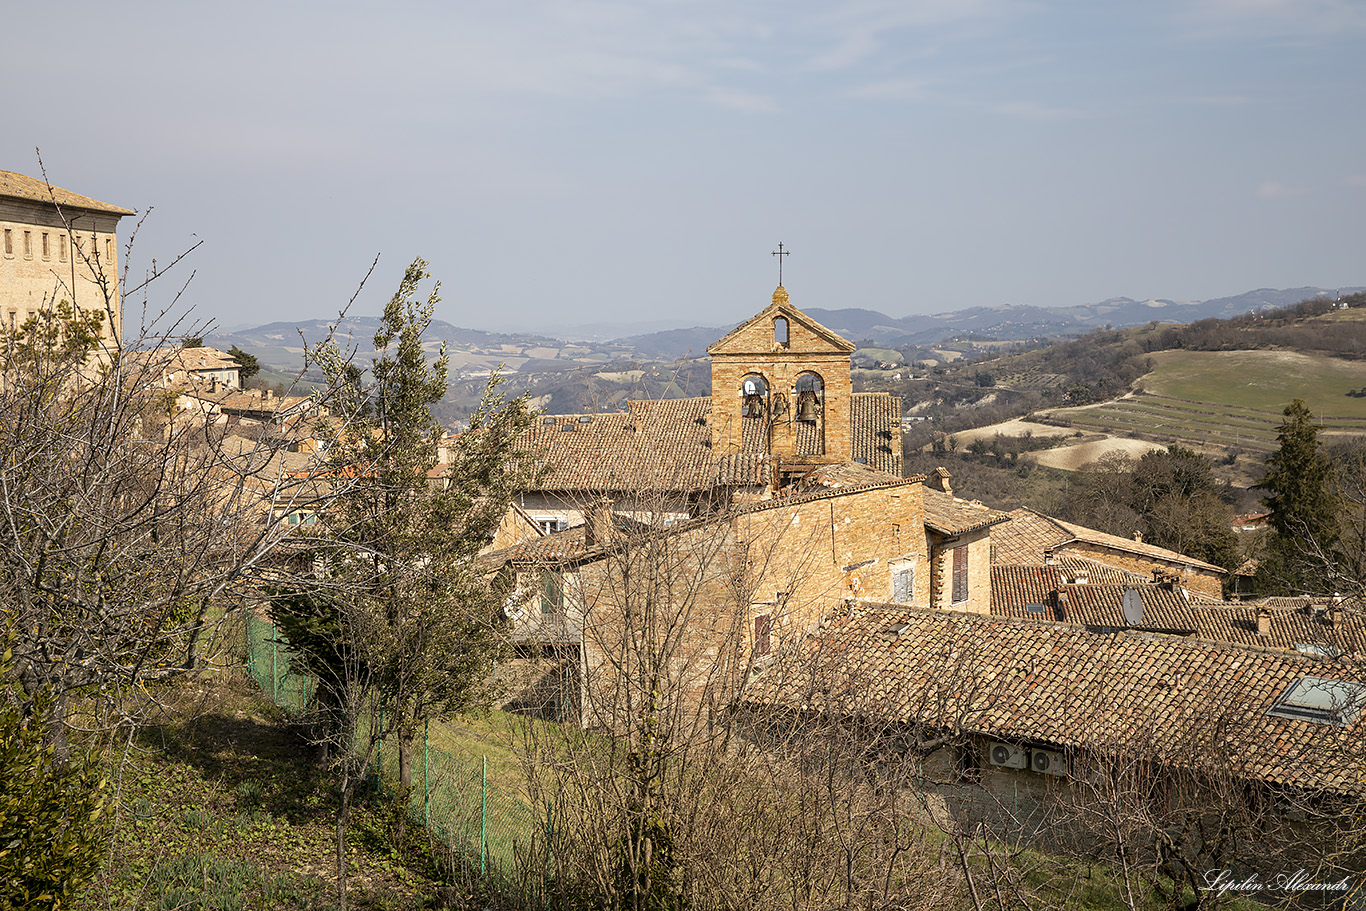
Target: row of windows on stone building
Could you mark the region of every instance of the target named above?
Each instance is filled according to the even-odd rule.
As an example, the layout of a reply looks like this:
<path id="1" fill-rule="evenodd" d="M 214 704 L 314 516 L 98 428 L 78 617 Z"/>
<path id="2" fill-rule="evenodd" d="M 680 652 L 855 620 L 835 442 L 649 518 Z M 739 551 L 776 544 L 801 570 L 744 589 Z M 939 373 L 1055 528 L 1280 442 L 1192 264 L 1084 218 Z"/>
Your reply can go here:
<path id="1" fill-rule="evenodd" d="M 16 247 L 21 248 L 24 259 L 32 259 L 35 254 L 35 232 L 38 236 L 37 245 L 42 260 L 51 260 L 55 251 L 57 261 L 65 263 L 68 259 L 68 236 L 66 232 L 22 230 L 3 228 L 3 252 L 6 257 L 16 256 Z M 112 261 L 114 255 L 112 238 L 106 238 L 104 255 L 107 260 Z M 91 251 L 97 251 L 97 238 L 92 234 L 91 241 Z M 73 241 L 79 248 L 79 241 L 73 237 Z"/>

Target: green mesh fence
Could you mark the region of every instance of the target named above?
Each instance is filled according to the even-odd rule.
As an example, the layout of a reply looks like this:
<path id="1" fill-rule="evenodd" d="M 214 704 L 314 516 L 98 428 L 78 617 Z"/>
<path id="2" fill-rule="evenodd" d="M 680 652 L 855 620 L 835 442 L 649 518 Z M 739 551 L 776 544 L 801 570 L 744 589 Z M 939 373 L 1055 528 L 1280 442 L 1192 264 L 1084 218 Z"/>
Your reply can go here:
<path id="1" fill-rule="evenodd" d="M 412 787 L 408 809 L 411 817 L 427 826 L 443 844 L 465 857 L 484 874 L 511 878 L 518 861 L 529 854 L 537 827 L 535 814 L 517 798 L 488 783 L 486 767 L 473 766 L 432 745 L 424 733 L 420 755 L 412 758 Z M 292 714 L 302 714 L 316 686 L 310 675 L 290 670 L 290 653 L 284 639 L 271 622 L 249 614 L 246 635 L 247 667 L 252 677 L 273 702 Z M 381 787 L 393 791 L 399 778 L 397 745 L 382 741 L 372 768 Z M 544 851 L 544 840 L 536 839 Z"/>

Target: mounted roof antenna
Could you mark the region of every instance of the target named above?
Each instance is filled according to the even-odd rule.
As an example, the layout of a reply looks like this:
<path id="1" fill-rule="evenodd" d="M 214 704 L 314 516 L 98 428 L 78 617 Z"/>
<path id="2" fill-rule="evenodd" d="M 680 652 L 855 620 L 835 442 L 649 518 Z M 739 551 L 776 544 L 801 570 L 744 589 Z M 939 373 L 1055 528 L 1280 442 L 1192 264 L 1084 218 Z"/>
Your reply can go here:
<path id="1" fill-rule="evenodd" d="M 783 257 L 790 255 L 790 251 L 783 251 L 784 244 L 780 241 L 777 251 L 774 251 L 770 254 L 779 257 L 779 287 L 783 287 L 783 280 L 782 276 L 783 266 Z"/>

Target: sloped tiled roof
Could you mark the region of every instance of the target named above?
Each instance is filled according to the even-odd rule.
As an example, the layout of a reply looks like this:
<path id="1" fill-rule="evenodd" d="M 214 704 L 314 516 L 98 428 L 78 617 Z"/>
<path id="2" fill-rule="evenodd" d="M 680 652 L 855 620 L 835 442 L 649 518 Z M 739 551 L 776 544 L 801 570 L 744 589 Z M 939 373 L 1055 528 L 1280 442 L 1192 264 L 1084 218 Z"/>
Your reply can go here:
<path id="1" fill-rule="evenodd" d="M 50 188 L 45 181 L 14 172 L 0 170 L 0 197 L 4 197 L 48 204 L 55 202 L 59 206 L 68 207 L 123 216 L 135 214 L 133 211 L 96 200 L 55 186 Z"/>
<path id="2" fill-rule="evenodd" d="M 1038 743 L 1105 754 L 1131 750 L 1170 764 L 1189 767 L 1207 761 L 1232 764 L 1238 778 L 1353 793 L 1363 789 L 1362 759 L 1350 746 L 1360 735 L 1361 719 L 1346 728 L 1265 714 L 1283 692 L 1307 675 L 1354 682 L 1359 678 L 1346 666 L 1309 657 L 1136 632 L 1098 634 L 1073 626 L 979 617 L 893 605 L 869 605 L 836 619 L 800 652 L 755 681 L 749 700 L 757 703 L 870 717 L 1022 743 Z"/>
<path id="3" fill-rule="evenodd" d="M 539 489 L 563 491 L 637 491 L 641 490 L 698 491 L 721 485 L 759 486 L 766 482 L 767 457 L 756 454 L 719 459 L 711 450 L 710 399 L 696 398 L 629 402 L 629 413 L 542 416 L 524 439 L 525 445 L 539 452 L 548 470 Z"/>
<path id="4" fill-rule="evenodd" d="M 717 486 L 764 486 L 770 480 L 772 457 L 756 451 L 717 457 L 711 448 L 710 398 L 694 398 L 628 402 L 629 413 L 542 416 L 524 439 L 525 445 L 539 452 L 549 471 L 538 488 L 565 492 L 658 490 L 686 492 L 707 490 Z M 899 407 L 891 396 L 873 395 L 874 403 L 854 411 L 855 438 L 862 436 L 888 449 L 876 426 L 869 430 L 866 421 L 886 423 Z M 875 452 L 869 467 L 900 478 L 900 453 Z"/>
<path id="5" fill-rule="evenodd" d="M 949 535 L 969 532 L 1006 522 L 1009 518 L 1009 514 L 991 509 L 979 503 L 966 501 L 928 487 L 924 490 L 925 522 L 934 531 Z M 993 531 L 993 541 L 997 533 Z"/>
<path id="6" fill-rule="evenodd" d="M 898 476 L 902 474 L 903 466 L 900 442 L 899 424 L 901 413 L 901 398 L 884 393 L 854 393 L 851 398 L 851 427 L 852 457 L 882 471 Z"/>
<path id="7" fill-rule="evenodd" d="M 1011 522 L 992 534 L 998 562 L 1013 564 L 1035 564 L 1043 561 L 1044 553 L 1066 543 L 1079 542 L 1121 552 L 1133 554 L 1174 566 L 1185 566 L 1222 574 L 1226 572 L 1223 568 L 1174 551 L 1045 516 L 1025 507 L 1009 512 Z"/>
<path id="8" fill-rule="evenodd" d="M 795 486 L 800 490 L 824 488 L 835 489 L 863 488 L 902 481 L 903 478 L 864 464 L 851 462 L 821 466 L 806 473 L 797 480 Z"/>
<path id="9" fill-rule="evenodd" d="M 1060 558 L 1054 566 L 992 565 L 992 616 L 1075 624 L 1095 629 L 1127 629 L 1122 603 L 1126 591 L 1139 591 L 1144 611 L 1140 629 L 1186 633 L 1202 639 L 1262 648 L 1298 651 L 1320 647 L 1344 656 L 1366 654 L 1366 613 L 1350 605 L 1333 614 L 1322 608 L 1270 606 L 1265 602 L 1220 602 L 1190 597 L 1178 589 L 1154 583 L 1149 579 L 1085 559 Z M 1258 633 L 1258 615 L 1264 611 L 1269 621 L 1266 635 Z M 1080 571 L 1088 574 L 1086 584 L 1070 584 Z M 1044 606 L 1043 612 L 1028 610 L 1031 604 Z"/>

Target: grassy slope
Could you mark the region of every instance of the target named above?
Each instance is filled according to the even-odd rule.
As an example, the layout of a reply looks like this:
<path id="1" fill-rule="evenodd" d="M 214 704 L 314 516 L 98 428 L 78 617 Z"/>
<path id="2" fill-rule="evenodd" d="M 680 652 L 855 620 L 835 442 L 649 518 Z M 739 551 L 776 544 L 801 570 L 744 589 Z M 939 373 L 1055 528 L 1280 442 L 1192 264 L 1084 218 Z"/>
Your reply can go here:
<path id="1" fill-rule="evenodd" d="M 1154 371 L 1142 379 L 1143 388 L 1151 392 L 1194 401 L 1219 403 L 1277 413 L 1294 398 L 1302 398 L 1316 415 L 1347 417 L 1366 421 L 1366 398 L 1347 397 L 1346 392 L 1366 385 L 1366 361 L 1349 361 L 1326 356 L 1271 350 L 1205 352 L 1177 350 L 1153 353 Z"/>
<path id="2" fill-rule="evenodd" d="M 81 908 L 332 908 L 335 902 L 335 842 L 331 808 L 333 791 L 315 769 L 307 746 L 248 678 L 223 678 L 202 689 L 172 691 L 166 694 L 173 709 L 163 723 L 144 731 L 115 775 L 120 784 L 117 830 L 110 861 L 82 897 Z M 400 848 L 391 843 L 385 808 L 368 803 L 356 811 L 349 848 L 353 907 L 399 909 L 426 908 L 441 884 L 438 866 L 417 833 Z"/>

